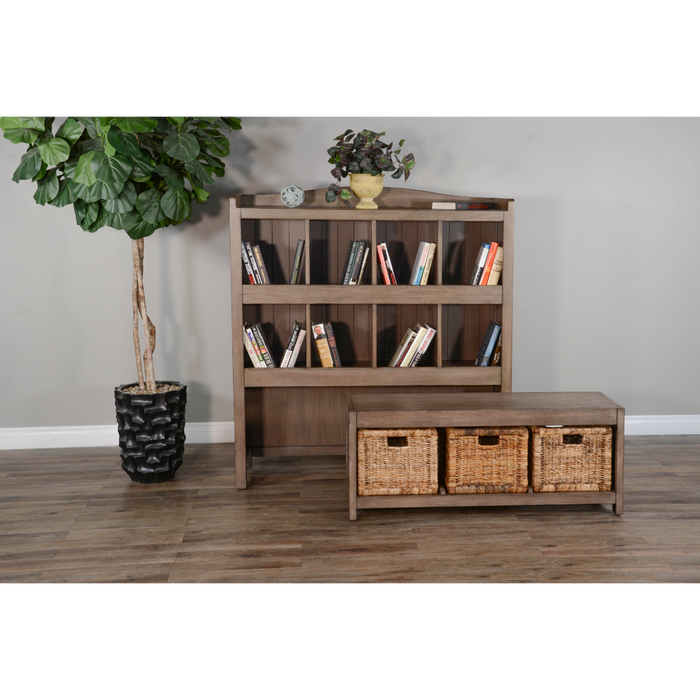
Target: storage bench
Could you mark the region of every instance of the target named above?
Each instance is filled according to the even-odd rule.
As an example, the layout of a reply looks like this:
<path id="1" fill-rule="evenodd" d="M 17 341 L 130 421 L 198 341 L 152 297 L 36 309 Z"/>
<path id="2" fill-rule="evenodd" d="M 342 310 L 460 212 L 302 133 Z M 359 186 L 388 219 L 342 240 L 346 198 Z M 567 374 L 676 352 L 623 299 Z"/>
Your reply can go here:
<path id="1" fill-rule="evenodd" d="M 599 392 L 509 392 L 497 393 L 465 392 L 461 393 L 399 394 L 364 394 L 347 396 L 347 418 L 346 467 L 348 484 L 349 518 L 355 521 L 358 510 L 380 508 L 445 507 L 525 505 L 610 504 L 617 516 L 623 513 L 624 408 Z M 578 490 L 564 490 L 567 486 L 547 487 L 537 492 L 529 488 L 527 492 L 509 492 L 485 486 L 479 481 L 478 493 L 450 493 L 442 486 L 437 494 L 399 495 L 358 495 L 358 430 L 381 430 L 511 427 L 567 428 L 577 427 L 573 434 L 581 436 L 586 426 L 601 426 L 609 430 L 609 488 L 603 477 L 587 482 L 576 476 L 587 490 L 580 490 L 576 484 L 570 487 Z M 556 464 L 565 461 L 565 456 L 557 456 L 555 450 L 553 458 Z M 566 442 L 577 443 L 578 438 Z"/>

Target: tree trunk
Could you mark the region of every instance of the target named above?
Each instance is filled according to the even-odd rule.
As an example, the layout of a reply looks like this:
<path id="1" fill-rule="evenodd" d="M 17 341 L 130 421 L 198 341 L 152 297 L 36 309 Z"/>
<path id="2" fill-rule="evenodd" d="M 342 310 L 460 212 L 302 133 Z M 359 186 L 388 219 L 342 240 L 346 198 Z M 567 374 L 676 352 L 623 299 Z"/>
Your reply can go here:
<path id="1" fill-rule="evenodd" d="M 140 345 L 138 341 L 138 318 L 136 318 L 134 340 L 136 353 L 139 358 L 137 362 L 140 387 L 142 380 L 145 376 L 145 388 L 148 393 L 156 393 L 156 384 L 153 361 L 153 354 L 156 343 L 156 330 L 147 313 L 143 282 L 143 271 L 144 243 L 143 238 L 132 242 L 132 253 L 136 291 L 135 303 L 143 322 L 146 348 L 143 355 L 143 371 L 140 370 Z"/>

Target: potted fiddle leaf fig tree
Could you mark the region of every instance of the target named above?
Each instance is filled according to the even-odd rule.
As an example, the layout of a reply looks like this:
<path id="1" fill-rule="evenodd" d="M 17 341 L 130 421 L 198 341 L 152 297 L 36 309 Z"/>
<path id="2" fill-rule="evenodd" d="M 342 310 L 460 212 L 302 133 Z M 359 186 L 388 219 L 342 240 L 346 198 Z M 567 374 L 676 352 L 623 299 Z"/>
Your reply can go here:
<path id="1" fill-rule="evenodd" d="M 131 240 L 133 269 L 132 281 L 133 337 L 138 381 L 116 387 L 115 395 L 122 465 L 133 481 L 155 484 L 172 478 L 183 462 L 186 386 L 174 381 L 156 381 L 153 359 L 156 342 L 156 329 L 148 315 L 143 282 L 144 240 L 158 229 L 179 224 L 190 217 L 194 202 L 206 203 L 209 193 L 206 188 L 224 175 L 225 165 L 221 158 L 229 154 L 229 142 L 223 131 L 240 130 L 239 118 L 159 117 L 68 117 L 53 133 L 54 117 L 1 117 L 0 124 L 5 138 L 16 144 L 26 144 L 27 148 L 13 176 L 13 181 L 29 180 L 38 183 L 34 197 L 38 204 L 62 207 L 73 204 L 77 224 L 86 231 L 94 232 L 104 227 L 125 231 Z M 141 355 L 139 331 L 139 316 L 142 322 L 145 348 Z"/>

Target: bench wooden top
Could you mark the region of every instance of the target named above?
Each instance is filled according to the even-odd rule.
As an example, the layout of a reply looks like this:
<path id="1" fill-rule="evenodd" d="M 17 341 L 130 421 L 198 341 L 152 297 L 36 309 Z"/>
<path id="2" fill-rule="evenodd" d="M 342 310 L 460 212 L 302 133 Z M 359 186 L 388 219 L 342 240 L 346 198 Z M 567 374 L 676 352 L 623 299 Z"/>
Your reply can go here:
<path id="1" fill-rule="evenodd" d="M 462 393 L 388 394 L 376 394 L 348 395 L 347 400 L 348 410 L 357 414 L 357 427 L 418 427 L 424 425 L 439 427 L 474 425 L 488 426 L 561 424 L 574 425 L 609 425 L 618 423 L 618 419 L 624 417 L 624 409 L 619 405 L 600 392 L 509 392 L 495 393 L 466 392 Z"/>

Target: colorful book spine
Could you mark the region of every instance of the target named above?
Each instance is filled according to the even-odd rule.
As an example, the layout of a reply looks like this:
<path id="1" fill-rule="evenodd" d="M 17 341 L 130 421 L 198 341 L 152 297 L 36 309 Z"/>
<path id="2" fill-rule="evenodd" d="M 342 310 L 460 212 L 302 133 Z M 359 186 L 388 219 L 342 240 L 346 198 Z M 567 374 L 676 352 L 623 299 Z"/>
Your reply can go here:
<path id="1" fill-rule="evenodd" d="M 268 368 L 272 368 L 277 367 L 275 363 L 264 335 L 262 328 L 259 324 L 254 324 L 252 328 L 256 341 L 261 351 L 263 360 Z"/>
<path id="2" fill-rule="evenodd" d="M 494 209 L 495 207 L 494 203 L 482 202 L 432 202 L 432 209 L 451 210 L 487 210 Z"/>
<path id="3" fill-rule="evenodd" d="M 250 262 L 256 284 L 262 284 L 262 278 L 256 263 L 255 258 L 251 244 L 249 242 L 245 241 L 246 250 L 248 255 L 249 262 Z"/>
<path id="4" fill-rule="evenodd" d="M 409 328 L 405 334 L 401 342 L 397 348 L 389 363 L 388 367 L 396 367 L 409 347 L 416 335 L 415 331 L 413 329 Z"/>
<path id="5" fill-rule="evenodd" d="M 363 280 L 370 251 L 370 245 L 371 244 L 367 243 L 365 249 L 362 263 L 358 277 L 357 285 L 363 284 Z"/>
<path id="6" fill-rule="evenodd" d="M 342 275 L 341 284 L 346 285 L 350 284 L 350 281 L 355 260 L 357 253 L 358 241 L 354 241 L 350 243 Z"/>
<path id="7" fill-rule="evenodd" d="M 483 272 L 481 275 L 479 283 L 481 285 L 486 285 L 491 271 L 494 260 L 498 250 L 499 246 L 498 242 L 491 242 L 488 255 L 486 259 Z"/>
<path id="8" fill-rule="evenodd" d="M 262 280 L 262 284 L 270 284 L 270 279 L 262 256 L 259 245 L 255 245 L 253 248 L 253 252 L 255 257 L 255 261 L 259 271 Z"/>
<path id="9" fill-rule="evenodd" d="M 252 329 L 250 326 L 244 325 L 244 330 L 246 335 L 249 339 L 257 358 L 257 362 L 256 366 L 260 368 L 266 368 L 267 366 L 263 358 L 261 349 L 258 344 Z"/>
<path id="10" fill-rule="evenodd" d="M 490 364 L 493 366 L 499 365 L 501 356 L 502 342 L 503 333 L 502 332 L 498 334 L 498 338 L 492 359 Z"/>
<path id="11" fill-rule="evenodd" d="M 312 327 L 312 331 L 315 343 L 322 367 L 333 367 L 333 363 L 326 333 L 323 324 L 314 324 Z"/>
<path id="12" fill-rule="evenodd" d="M 482 273 L 485 262 L 488 255 L 489 245 L 488 243 L 482 243 L 469 283 L 471 285 L 478 285 L 481 273 Z"/>
<path id="13" fill-rule="evenodd" d="M 420 283 L 422 285 L 427 285 L 428 280 L 429 276 L 432 266 L 437 245 L 436 243 L 431 243 L 426 262 L 425 266 Z"/>
<path id="14" fill-rule="evenodd" d="M 437 330 L 426 324 L 427 332 L 424 337 L 411 361 L 409 366 L 413 367 L 417 365 L 425 354 L 433 339 Z"/>
<path id="15" fill-rule="evenodd" d="M 301 329 L 301 324 L 297 321 L 295 321 L 291 332 L 290 337 L 281 362 L 279 367 L 284 368 L 288 367 L 299 333 Z"/>
<path id="16" fill-rule="evenodd" d="M 303 344 L 306 333 L 305 329 L 301 329 L 298 336 L 295 346 L 288 364 L 288 368 L 294 368 L 301 348 Z"/>
<path id="17" fill-rule="evenodd" d="M 290 284 L 298 284 L 300 280 L 301 276 L 302 267 L 305 244 L 305 239 L 298 239 L 292 270 L 290 281 Z"/>
<path id="18" fill-rule="evenodd" d="M 362 264 L 364 257 L 365 250 L 368 245 L 365 241 L 359 241 L 356 254 L 354 259 L 353 268 L 350 278 L 349 285 L 357 285 Z"/>
<path id="19" fill-rule="evenodd" d="M 382 244 L 378 244 L 377 246 L 379 266 L 385 283 L 387 285 L 391 285 L 391 280 L 389 276 L 385 261 L 384 254 L 382 248 Z"/>
<path id="20" fill-rule="evenodd" d="M 416 353 L 419 346 L 422 342 L 427 332 L 427 328 L 421 324 L 418 324 L 414 329 L 416 334 L 414 339 L 412 341 L 410 346 L 399 363 L 399 367 L 409 367 Z"/>
<path id="21" fill-rule="evenodd" d="M 475 364 L 477 366 L 487 366 L 494 349 L 501 327 L 498 323 L 491 321 L 484 336 Z"/>
<path id="22" fill-rule="evenodd" d="M 497 285 L 500 279 L 501 274 L 503 266 L 503 247 L 499 245 L 487 283 L 489 285 Z"/>
<path id="23" fill-rule="evenodd" d="M 260 361 L 258 357 L 258 354 L 244 326 L 243 339 L 244 345 L 252 364 L 254 368 L 260 368 Z"/>
<path id="24" fill-rule="evenodd" d="M 388 251 L 387 247 L 385 243 L 381 243 L 383 257 L 386 268 L 390 282 L 390 284 L 395 285 L 397 284 L 397 280 L 394 271 Z"/>
<path id="25" fill-rule="evenodd" d="M 339 353 L 336 341 L 332 327 L 331 323 L 325 323 L 324 328 L 327 338 L 333 364 L 334 367 L 343 367 L 340 360 Z"/>
<path id="26" fill-rule="evenodd" d="M 253 271 L 248 255 L 245 241 L 242 241 L 242 258 L 244 267 L 246 271 L 250 284 L 256 284 L 255 278 L 253 272 Z"/>
<path id="27" fill-rule="evenodd" d="M 410 285 L 419 285 L 422 274 L 422 266 L 424 266 L 426 258 L 423 254 L 427 244 L 424 242 L 420 242 L 416 255 L 409 282 Z"/>

